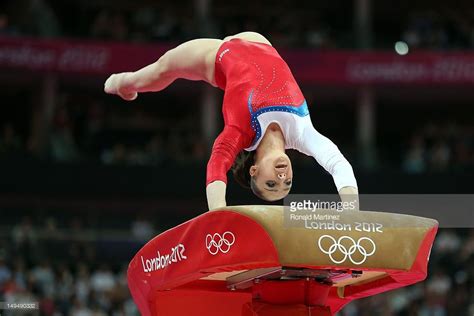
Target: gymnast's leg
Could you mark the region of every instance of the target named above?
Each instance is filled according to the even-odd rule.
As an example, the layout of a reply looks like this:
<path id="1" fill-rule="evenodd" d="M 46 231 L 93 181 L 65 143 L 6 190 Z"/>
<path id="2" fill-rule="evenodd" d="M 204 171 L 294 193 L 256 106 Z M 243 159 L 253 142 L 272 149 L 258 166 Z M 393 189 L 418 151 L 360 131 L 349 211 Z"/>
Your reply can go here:
<path id="1" fill-rule="evenodd" d="M 223 40 L 213 39 L 196 39 L 184 43 L 168 51 L 155 62 L 135 72 L 127 72 L 111 75 L 104 84 L 104 92 L 111 94 L 116 94 L 129 101 L 134 100 L 140 92 L 153 92 L 163 90 L 175 80 L 179 78 L 190 80 L 203 80 L 215 86 L 214 77 L 214 62 L 216 53 Z"/>
<path id="2" fill-rule="evenodd" d="M 248 32 L 243 32 L 230 36 L 224 37 L 224 41 L 232 40 L 230 39 L 238 38 L 249 41 L 263 43 L 272 46 L 272 45 L 268 39 L 267 39 L 262 35 L 258 33 L 254 32 L 246 31 Z"/>

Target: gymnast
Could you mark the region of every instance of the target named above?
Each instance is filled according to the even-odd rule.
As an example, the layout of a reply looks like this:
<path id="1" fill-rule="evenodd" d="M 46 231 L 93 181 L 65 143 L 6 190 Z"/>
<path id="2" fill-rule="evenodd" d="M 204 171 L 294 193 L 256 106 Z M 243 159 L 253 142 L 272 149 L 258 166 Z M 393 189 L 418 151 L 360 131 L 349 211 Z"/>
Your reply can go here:
<path id="1" fill-rule="evenodd" d="M 287 64 L 264 36 L 254 32 L 245 32 L 222 39 L 197 39 L 186 42 L 168 51 L 155 62 L 135 72 L 126 72 L 112 75 L 105 81 L 104 92 L 111 94 L 115 94 L 128 101 L 136 99 L 139 93 L 163 90 L 178 78 L 190 80 L 202 80 L 225 91 L 222 108 L 224 120 L 224 128 L 215 141 L 207 167 L 206 191 L 209 210 L 226 206 L 226 198 L 227 172 L 232 168 L 235 180 L 240 184 L 251 189 L 255 195 L 266 201 L 274 201 L 284 198 L 290 191 L 293 179 L 292 164 L 284 149 L 295 149 L 302 153 L 313 157 L 327 171 L 331 174 L 341 198 L 358 194 L 356 180 L 351 166 L 333 142 L 318 132 L 313 126 L 305 99 Z"/>

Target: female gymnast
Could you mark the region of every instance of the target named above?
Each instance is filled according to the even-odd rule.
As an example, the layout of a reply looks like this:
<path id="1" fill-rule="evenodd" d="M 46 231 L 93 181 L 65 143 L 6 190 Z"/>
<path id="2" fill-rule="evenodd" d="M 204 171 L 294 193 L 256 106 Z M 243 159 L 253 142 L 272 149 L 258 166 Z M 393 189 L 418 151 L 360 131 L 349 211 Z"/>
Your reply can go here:
<path id="1" fill-rule="evenodd" d="M 284 198 L 291 188 L 293 179 L 292 164 L 284 149 L 294 149 L 312 157 L 332 175 L 337 189 L 341 196 L 357 195 L 357 183 L 351 166 L 334 143 L 320 133 L 313 127 L 306 102 L 288 66 L 271 44 L 264 36 L 253 32 L 244 32 L 223 39 L 197 39 L 186 42 L 167 52 L 155 62 L 135 72 L 128 72 L 111 75 L 105 83 L 104 89 L 106 93 L 118 95 L 125 100 L 131 101 L 137 98 L 138 93 L 163 90 L 176 79 L 202 80 L 225 91 L 222 108 L 225 126 L 215 141 L 207 167 L 206 191 L 209 210 L 226 206 L 226 194 L 227 172 L 233 167 L 234 178 L 241 184 L 250 188 L 259 197 L 270 202 Z"/>

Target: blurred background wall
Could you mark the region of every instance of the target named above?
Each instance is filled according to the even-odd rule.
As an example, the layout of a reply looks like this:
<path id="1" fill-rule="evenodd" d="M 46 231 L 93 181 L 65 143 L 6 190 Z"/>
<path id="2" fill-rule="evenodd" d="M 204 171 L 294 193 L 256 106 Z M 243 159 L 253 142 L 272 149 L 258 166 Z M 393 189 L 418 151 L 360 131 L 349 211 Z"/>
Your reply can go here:
<path id="1" fill-rule="evenodd" d="M 103 81 L 113 72 L 134 70 L 155 60 L 165 51 L 184 41 L 198 37 L 222 37 L 248 30 L 263 33 L 286 59 L 306 97 L 316 128 L 335 142 L 353 165 L 361 193 L 472 193 L 474 173 L 474 5 L 471 1 L 329 1 L 237 1 L 61 0 L 3 0 L 0 4 L 0 301 L 40 300 L 43 315 L 136 315 L 137 311 L 129 296 L 124 275 L 128 261 L 137 249 L 154 235 L 205 211 L 205 169 L 213 140 L 222 127 L 221 108 L 222 92 L 197 82 L 178 81 L 162 93 L 142 94 L 132 104 L 102 93 Z M 474 315 L 474 229 L 441 229 L 431 257 L 429 279 L 421 284 L 351 304 L 339 315 L 419 315 L 423 316 Z M 291 152 L 295 167 L 294 193 L 336 193 L 331 177 L 310 158 Z M 229 177 L 228 204 L 262 204 L 233 182 Z"/>

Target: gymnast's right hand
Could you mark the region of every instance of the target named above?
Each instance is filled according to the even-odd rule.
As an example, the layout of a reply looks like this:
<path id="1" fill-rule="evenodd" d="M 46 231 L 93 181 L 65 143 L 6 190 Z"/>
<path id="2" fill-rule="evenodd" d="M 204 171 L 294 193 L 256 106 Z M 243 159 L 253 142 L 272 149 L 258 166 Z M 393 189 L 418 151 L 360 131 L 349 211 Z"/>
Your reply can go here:
<path id="1" fill-rule="evenodd" d="M 125 72 L 127 73 L 112 74 L 106 81 L 104 85 L 104 91 L 109 94 L 115 94 L 119 96 L 123 99 L 127 101 L 132 101 L 136 99 L 138 95 L 137 91 L 132 91 L 126 83 L 128 81 L 126 77 L 132 73 Z"/>

